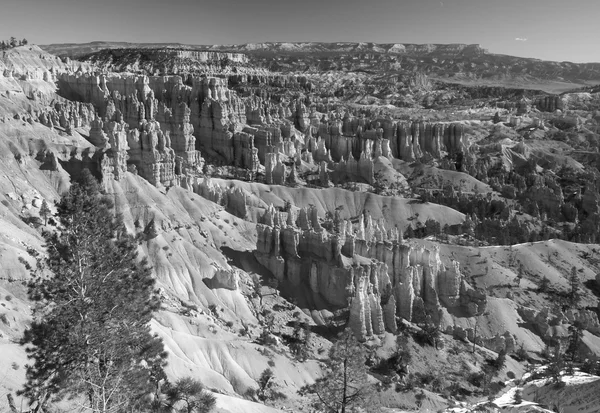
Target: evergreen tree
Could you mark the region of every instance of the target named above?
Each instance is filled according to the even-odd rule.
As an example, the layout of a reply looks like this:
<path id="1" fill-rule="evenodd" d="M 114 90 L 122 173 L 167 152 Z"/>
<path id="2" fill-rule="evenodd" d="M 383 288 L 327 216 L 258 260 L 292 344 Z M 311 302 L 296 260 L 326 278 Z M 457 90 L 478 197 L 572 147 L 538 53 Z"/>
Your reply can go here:
<path id="1" fill-rule="evenodd" d="M 367 381 L 366 352 L 363 346 L 357 342 L 351 330 L 346 330 L 335 344 L 331 347 L 327 363 L 327 374 L 316 381 L 314 385 L 303 388 L 302 392 L 316 394 L 322 409 L 327 412 L 336 412 L 344 413 L 352 411 L 356 408 L 364 407 L 368 403 L 369 395 L 369 385 Z"/>
<path id="2" fill-rule="evenodd" d="M 271 397 L 273 381 L 274 376 L 273 372 L 269 367 L 262 372 L 260 377 L 258 381 L 259 387 L 257 393 L 258 398 L 263 401 L 264 401 Z"/>
<path id="3" fill-rule="evenodd" d="M 412 224 L 409 224 L 405 232 L 404 237 L 407 239 L 411 239 L 415 237 L 414 228 L 413 230 Z"/>
<path id="4" fill-rule="evenodd" d="M 550 283 L 549 279 L 545 276 L 543 276 L 539 285 L 539 292 L 547 292 L 549 288 L 550 284 Z"/>
<path id="5" fill-rule="evenodd" d="M 514 396 L 514 403 L 512 404 L 520 405 L 523 401 L 522 395 L 522 391 L 521 389 L 517 389 Z"/>
<path id="6" fill-rule="evenodd" d="M 561 374 L 565 366 L 565 361 L 563 355 L 561 351 L 561 347 L 559 343 L 555 343 L 555 346 L 548 346 L 547 352 L 549 355 L 548 363 L 546 368 L 545 373 L 547 377 L 551 378 L 553 383 L 558 383 L 562 381 L 562 377 Z"/>
<path id="7" fill-rule="evenodd" d="M 21 45 L 26 45 L 28 44 L 28 40 L 24 38 L 25 39 L 22 39 L 21 43 L 23 44 Z"/>
<path id="8" fill-rule="evenodd" d="M 567 371 L 569 374 L 573 374 L 574 364 L 579 361 L 580 351 L 580 343 L 584 327 L 582 323 L 576 320 L 568 329 L 569 333 L 567 347 L 564 355 L 564 359 L 566 363 Z"/>
<path id="9" fill-rule="evenodd" d="M 52 215 L 51 214 L 51 211 L 45 199 L 44 199 L 41 206 L 39 213 L 42 218 L 43 216 L 44 221 L 44 225 L 47 225 L 48 216 Z"/>
<path id="10" fill-rule="evenodd" d="M 10 46 L 11 47 L 13 48 L 17 46 L 17 41 L 15 37 L 11 37 L 9 42 Z"/>
<path id="11" fill-rule="evenodd" d="M 187 377 L 179 379 L 172 385 L 168 384 L 165 392 L 167 397 L 166 402 L 167 411 L 177 413 L 209 413 L 216 404 L 216 399 L 212 394 L 205 391 L 201 382 L 192 378 Z"/>
<path id="12" fill-rule="evenodd" d="M 573 309 L 578 308 L 581 297 L 580 290 L 580 283 L 576 268 L 577 267 L 573 266 L 570 273 L 569 280 L 570 290 L 568 294 L 568 305 Z"/>
<path id="13" fill-rule="evenodd" d="M 500 122 L 501 120 L 499 114 L 499 112 L 497 111 L 494 116 L 493 119 L 493 123 L 496 124 Z"/>
<path id="14" fill-rule="evenodd" d="M 31 360 L 26 372 L 27 381 L 21 393 L 30 399 L 31 403 L 43 409 L 50 402 L 70 397 L 91 412 L 122 412 L 132 405 L 137 404 L 153 391 L 152 379 L 162 368 L 166 354 L 161 340 L 151 334 L 149 325 L 153 312 L 160 307 L 153 291 L 154 281 L 145 260 L 138 260 L 136 240 L 128 234 L 120 216 L 115 217 L 110 200 L 101 195 L 98 184 L 91 174 L 86 170 L 80 183 L 74 183 L 57 206 L 57 217 L 61 223 L 60 232 L 44 233 L 48 256 L 39 259 L 36 273 L 29 285 L 29 297 L 36 305 L 33 311 L 34 320 L 22 339 Z"/>

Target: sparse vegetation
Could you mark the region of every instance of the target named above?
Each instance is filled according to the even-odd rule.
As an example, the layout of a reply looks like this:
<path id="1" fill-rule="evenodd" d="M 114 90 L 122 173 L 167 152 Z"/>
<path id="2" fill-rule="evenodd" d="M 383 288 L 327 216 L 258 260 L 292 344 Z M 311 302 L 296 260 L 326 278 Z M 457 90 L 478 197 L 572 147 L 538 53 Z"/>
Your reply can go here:
<path id="1" fill-rule="evenodd" d="M 11 38 L 7 41 L 4 40 L 0 41 L 0 50 L 6 50 L 12 48 L 18 47 L 19 46 L 23 46 L 28 44 L 28 40 L 26 39 L 19 40 L 14 37 L 9 37 Z"/>

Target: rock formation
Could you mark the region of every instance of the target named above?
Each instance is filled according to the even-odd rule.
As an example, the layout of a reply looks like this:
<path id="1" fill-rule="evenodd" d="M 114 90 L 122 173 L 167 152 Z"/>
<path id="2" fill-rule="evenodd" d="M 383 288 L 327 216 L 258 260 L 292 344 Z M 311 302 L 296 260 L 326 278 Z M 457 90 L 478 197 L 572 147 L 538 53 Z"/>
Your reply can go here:
<path id="1" fill-rule="evenodd" d="M 193 181 L 185 185 L 195 193 L 220 205 L 224 206 L 228 212 L 241 218 L 246 218 L 247 212 L 247 194 L 239 188 L 234 187 L 228 188 L 224 188 L 218 184 L 214 184 L 212 180 L 208 177 L 203 179 L 193 178 Z"/>
<path id="2" fill-rule="evenodd" d="M 258 234 L 256 258 L 281 281 L 296 286 L 304 285 L 328 303 L 332 309 L 349 307 L 350 315 L 349 325 L 361 340 L 372 334 L 380 334 L 385 328 L 392 332 L 397 330 L 396 315 L 412 322 L 424 316 L 423 311 L 436 322 L 440 320 L 443 309 L 460 309 L 470 316 L 482 314 L 486 306 L 486 295 L 474 289 L 463 279 L 457 262 L 453 261 L 448 268 L 441 262 L 439 250 L 406 245 L 401 241 L 395 228 L 389 230 L 384 221 L 374 222 L 369 216 L 360 218 L 357 224 L 342 220 L 334 233 L 327 232 L 321 225 L 315 208 L 300 210 L 297 220 L 286 218 L 271 206 L 266 212 L 257 228 Z"/>
<path id="3" fill-rule="evenodd" d="M 202 149 L 211 160 L 256 172 L 265 165 L 267 183 L 284 185 L 292 167 L 283 163 L 283 157 L 295 158 L 298 152 L 304 151 L 303 160 L 321 167 L 324 162 L 328 169 L 335 172 L 334 181 L 354 180 L 374 184 L 373 162 L 380 157 L 414 161 L 424 156 L 440 159 L 447 153 L 466 152 L 467 144 L 462 123 L 397 122 L 391 119 L 373 119 L 346 113 L 331 112 L 329 106 L 322 102 L 311 103 L 300 98 L 276 103 L 259 92 L 244 99 L 228 88 L 226 79 L 193 77 L 167 76 L 98 75 L 78 73 L 58 75 L 59 92 L 65 97 L 93 105 L 106 126 L 111 121 L 123 122 L 128 125 L 130 137 L 130 164 L 135 164 L 142 175 L 156 181 L 155 170 L 163 170 L 161 182 L 166 185 L 173 173 L 165 171 L 173 161 L 178 176 L 197 169 L 202 164 L 197 149 Z M 174 162 L 169 154 L 146 156 L 144 162 L 161 162 L 167 166 L 150 167 L 141 165 L 139 150 L 148 155 L 161 143 L 174 151 Z M 137 128 L 140 136 L 146 133 L 147 144 L 157 143 L 150 149 L 134 135 Z"/>

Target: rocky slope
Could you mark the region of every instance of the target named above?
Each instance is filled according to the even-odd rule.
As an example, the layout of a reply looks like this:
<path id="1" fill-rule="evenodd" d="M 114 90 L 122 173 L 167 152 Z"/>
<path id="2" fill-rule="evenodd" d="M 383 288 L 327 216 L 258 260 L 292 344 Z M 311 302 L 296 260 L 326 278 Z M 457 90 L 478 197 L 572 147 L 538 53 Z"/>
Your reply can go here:
<path id="1" fill-rule="evenodd" d="M 414 369 L 449 371 L 471 395 L 480 391 L 465 381 L 502 350 L 510 355 L 500 378 L 524 372 L 516 354 L 540 361 L 547 342 L 569 335 L 569 327 L 579 321 L 586 326 L 580 346 L 585 357 L 600 356 L 600 329 L 594 285 L 599 270 L 598 245 L 549 239 L 573 231 L 579 236 L 595 230 L 600 207 L 593 161 L 597 145 L 597 92 L 548 97 L 512 96 L 494 107 L 443 112 L 370 107 L 321 95 L 319 81 L 296 73 L 238 74 L 193 71 L 178 62 L 157 76 L 145 67 L 110 64 L 101 71 L 92 64 L 58 59 L 31 45 L 6 51 L 0 61 L 0 291 L 2 309 L 0 345 L 11 358 L 0 358 L 0 369 L 8 372 L 2 386 L 13 393 L 23 381 L 24 350 L 16 343 L 30 317 L 23 281 L 30 277 L 23 262 L 33 262 L 28 250 L 43 251 L 39 229 L 55 229 L 36 222 L 42 200 L 55 201 L 85 167 L 98 176 L 132 234 L 153 226 L 157 236 L 144 240 L 139 251 L 148 257 L 160 287 L 163 310 L 156 314 L 152 327 L 163 338 L 169 354 L 169 376 L 194 375 L 216 394 L 222 411 L 275 411 L 251 395 L 263 370 L 273 368 L 277 388 L 287 399 L 266 401 L 275 408 L 297 409 L 307 403 L 296 391 L 318 378 L 330 340 L 327 330 L 349 326 L 360 339 L 387 356 L 398 332 L 425 327 L 424 319 L 443 332 L 437 350 L 411 342 L 415 354 Z M 212 48 L 205 56 L 196 51 L 128 51 L 138 60 L 143 53 L 151 68 L 166 55 L 194 63 L 223 58 L 219 53 L 242 53 L 225 57 L 241 65 L 255 65 L 255 59 L 297 54 L 299 60 L 338 53 L 373 53 L 383 56 L 428 56 L 436 53 L 448 59 L 489 59 L 488 53 L 475 47 L 436 47 L 357 45 L 281 45 Z M 286 340 L 294 322 L 305 322 L 314 333 L 308 347 L 308 360 L 297 360 Z M 576 310 L 556 305 L 569 289 L 568 277 L 574 265 L 581 284 L 581 303 Z M 388 407 L 415 406 L 414 392 L 399 396 L 393 389 L 381 394 Z M 540 235 L 542 240 L 498 246 L 517 227 Z M 430 407 L 440 409 L 449 403 L 432 393 Z M 427 88 L 427 78 L 412 78 L 415 88 Z"/>

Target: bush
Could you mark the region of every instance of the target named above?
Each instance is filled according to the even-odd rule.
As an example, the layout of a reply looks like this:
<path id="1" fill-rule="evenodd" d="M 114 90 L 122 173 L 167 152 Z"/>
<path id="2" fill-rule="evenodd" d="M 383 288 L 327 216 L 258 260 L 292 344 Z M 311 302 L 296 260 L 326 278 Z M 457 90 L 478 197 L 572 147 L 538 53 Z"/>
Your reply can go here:
<path id="1" fill-rule="evenodd" d="M 476 387 L 482 387 L 485 383 L 486 380 L 485 375 L 483 372 L 474 372 L 476 373 L 472 373 L 467 377 L 467 381 L 471 384 Z"/>
<path id="2" fill-rule="evenodd" d="M 436 380 L 437 376 L 431 372 L 427 372 L 425 373 L 416 373 L 417 383 L 418 387 L 426 387 L 428 386 Z"/>
<path id="3" fill-rule="evenodd" d="M 248 399 L 253 400 L 256 398 L 257 390 L 254 388 L 249 388 L 244 392 L 243 396 Z"/>
<path id="4" fill-rule="evenodd" d="M 528 360 L 529 357 L 527 351 L 525 350 L 523 345 L 522 344 L 513 355 L 513 357 L 519 361 L 523 361 Z"/>
<path id="5" fill-rule="evenodd" d="M 491 367 L 493 368 L 494 372 L 495 373 L 499 372 L 505 365 L 506 361 L 506 352 L 502 349 L 498 354 L 497 358 L 494 360 L 488 362 Z"/>
<path id="6" fill-rule="evenodd" d="M 21 220 L 28 225 L 33 227 L 36 228 L 40 227 L 43 224 L 41 219 L 39 217 L 33 216 L 29 216 L 27 217 L 23 216 L 22 215 Z"/>
<path id="7" fill-rule="evenodd" d="M 440 376 L 436 376 L 430 384 L 430 388 L 432 392 L 439 393 L 440 393 L 446 388 L 447 384 L 446 380 L 442 377 Z"/>
<path id="8" fill-rule="evenodd" d="M 514 400 L 514 404 L 521 404 L 523 400 L 522 397 L 522 393 L 521 389 L 517 389 L 515 393 Z"/>
<path id="9" fill-rule="evenodd" d="M 258 344 L 265 345 L 274 345 L 278 344 L 276 338 L 265 329 L 264 328 L 260 336 L 256 339 L 256 343 Z"/>

